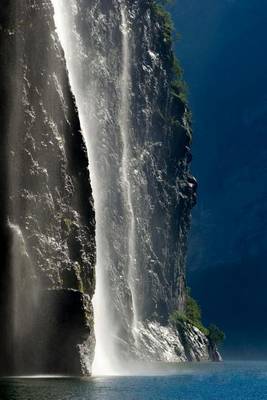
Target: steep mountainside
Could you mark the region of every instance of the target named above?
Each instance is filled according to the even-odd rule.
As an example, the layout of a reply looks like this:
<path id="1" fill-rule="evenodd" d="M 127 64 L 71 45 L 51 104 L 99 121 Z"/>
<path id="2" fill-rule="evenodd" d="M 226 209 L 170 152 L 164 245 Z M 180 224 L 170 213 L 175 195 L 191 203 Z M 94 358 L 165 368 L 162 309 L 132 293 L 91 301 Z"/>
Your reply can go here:
<path id="1" fill-rule="evenodd" d="M 134 1 L 130 8 L 131 35 L 130 39 L 133 61 L 131 68 L 133 97 L 131 115 L 133 128 L 136 136 L 133 145 L 133 155 L 134 161 L 132 168 L 133 191 L 137 199 L 135 212 L 137 221 L 137 247 L 141 256 L 138 263 L 138 274 L 142 275 L 141 314 L 147 319 L 156 318 L 165 323 L 173 309 L 184 310 L 186 286 L 185 279 L 185 261 L 187 245 L 187 237 L 190 226 L 191 209 L 196 203 L 196 181 L 191 175 L 189 169 L 191 158 L 190 146 L 191 138 L 190 113 L 184 100 L 181 84 L 181 72 L 172 50 L 171 23 L 163 10 L 150 1 L 143 2 Z M 138 204 L 138 198 L 143 199 Z M 144 184 L 140 184 L 140 178 Z"/>
<path id="2" fill-rule="evenodd" d="M 113 373 L 115 363 L 137 359 L 175 361 L 218 359 L 218 354 L 205 335 L 188 321 L 179 321 L 175 327 L 168 321 L 173 312 L 185 313 L 186 298 L 185 262 L 192 207 L 196 201 L 196 182 L 189 170 L 191 137 L 190 114 L 185 101 L 180 71 L 172 50 L 171 24 L 162 8 L 152 1 L 78 0 L 63 1 L 7 0 L 0 5 L 0 84 L 1 106 L 0 191 L 1 199 L 0 226 L 2 261 L 0 276 L 0 322 L 2 327 L 0 341 L 0 374 L 7 374 L 86 374 L 90 373 L 95 349 L 94 327 L 97 341 L 96 360 L 101 355 L 101 362 L 110 363 Z M 91 301 L 95 293 L 94 315 Z M 95 272 L 96 254 L 97 258 L 95 288 Z"/>

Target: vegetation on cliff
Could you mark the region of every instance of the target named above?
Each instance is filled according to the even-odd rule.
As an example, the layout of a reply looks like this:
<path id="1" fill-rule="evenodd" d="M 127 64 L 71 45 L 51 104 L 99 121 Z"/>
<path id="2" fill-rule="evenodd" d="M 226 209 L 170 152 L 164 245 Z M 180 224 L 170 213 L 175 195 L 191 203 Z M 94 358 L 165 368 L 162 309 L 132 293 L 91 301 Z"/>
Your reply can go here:
<path id="1" fill-rule="evenodd" d="M 208 328 L 208 337 L 210 340 L 212 344 L 217 345 L 221 343 L 225 340 L 225 335 L 223 331 L 219 329 L 216 325 L 212 324 L 210 324 Z"/>
<path id="2" fill-rule="evenodd" d="M 173 40 L 179 38 L 179 34 L 175 30 L 175 28 L 170 13 L 165 9 L 164 5 L 173 3 L 173 0 L 157 0 L 153 2 L 153 10 L 161 20 L 164 32 L 164 36 L 165 42 L 171 45 Z M 173 52 L 172 54 L 173 62 L 172 60 L 173 79 L 171 87 L 172 87 L 172 95 L 176 96 L 186 105 L 188 104 L 188 100 L 187 95 L 188 89 L 183 77 L 183 71 L 178 59 Z"/>
<path id="3" fill-rule="evenodd" d="M 225 336 L 224 332 L 219 329 L 216 325 L 212 324 L 209 325 L 207 329 L 202 322 L 202 312 L 200 307 L 196 300 L 191 296 L 190 290 L 188 287 L 186 299 L 185 311 L 183 312 L 176 310 L 171 314 L 169 320 L 171 324 L 177 328 L 184 323 L 188 323 L 196 327 L 204 334 L 208 337 L 212 345 L 217 345 L 221 343 L 225 340 Z"/>
<path id="4" fill-rule="evenodd" d="M 203 325 L 201 308 L 195 299 L 191 295 L 190 289 L 187 288 L 185 307 L 183 312 L 177 310 L 173 311 L 169 318 L 170 323 L 178 329 L 185 323 L 188 323 L 198 328 L 203 334 L 207 336 L 212 345 L 216 345 L 222 342 L 225 338 L 224 334 L 216 325 L 212 324 L 207 328 Z M 183 71 L 179 62 L 179 61 L 172 50 L 170 56 L 172 60 L 171 75 L 172 73 L 171 90 L 172 100 L 177 108 L 181 103 L 185 108 L 185 118 L 190 127 L 192 117 L 188 107 L 188 99 L 187 95 L 188 89 L 183 77 Z M 170 13 L 167 11 L 165 6 L 174 2 L 176 0 L 152 0 L 152 8 L 163 28 L 163 32 L 164 40 L 167 46 L 172 49 L 173 40 L 177 39 L 179 36 L 175 30 Z M 179 122 L 174 119 L 172 125 L 179 125 Z"/>
<path id="5" fill-rule="evenodd" d="M 190 295 L 190 290 L 187 290 L 185 309 L 184 312 L 179 312 L 181 311 L 176 310 L 171 314 L 169 319 L 171 323 L 175 326 L 179 325 L 182 322 L 186 322 L 191 324 L 195 326 L 202 332 L 207 336 L 209 332 L 207 328 L 205 328 L 202 322 L 202 314 L 201 309 L 199 305 L 195 299 Z"/>

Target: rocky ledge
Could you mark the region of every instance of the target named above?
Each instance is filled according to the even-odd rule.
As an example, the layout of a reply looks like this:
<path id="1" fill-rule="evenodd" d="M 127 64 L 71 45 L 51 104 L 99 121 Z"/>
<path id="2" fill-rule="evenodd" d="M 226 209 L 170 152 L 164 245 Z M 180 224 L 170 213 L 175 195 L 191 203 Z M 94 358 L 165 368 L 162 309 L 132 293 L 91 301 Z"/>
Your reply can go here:
<path id="1" fill-rule="evenodd" d="M 163 326 L 156 322 L 148 322 L 140 326 L 140 334 L 139 338 L 140 342 L 140 356 L 142 359 L 142 354 L 146 354 L 152 361 L 175 362 L 189 362 L 212 361 L 223 361 L 217 348 L 200 329 L 187 322 L 180 322 L 178 329 L 170 325 Z"/>

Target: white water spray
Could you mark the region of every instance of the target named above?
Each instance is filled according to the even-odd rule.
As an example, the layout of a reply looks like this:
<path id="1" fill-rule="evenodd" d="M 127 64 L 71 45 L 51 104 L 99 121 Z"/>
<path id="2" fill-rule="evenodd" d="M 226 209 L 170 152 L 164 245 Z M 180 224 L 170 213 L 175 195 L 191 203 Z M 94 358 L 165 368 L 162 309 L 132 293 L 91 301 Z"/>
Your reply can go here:
<path id="1" fill-rule="evenodd" d="M 110 108 L 115 107 L 109 98 L 109 94 L 102 88 L 104 80 L 109 82 L 113 79 L 108 69 L 108 63 L 100 53 L 91 46 L 83 47 L 83 39 L 76 28 L 76 19 L 79 9 L 77 0 L 70 0 L 67 5 L 64 0 L 53 0 L 55 14 L 54 18 L 56 27 L 65 55 L 70 82 L 77 104 L 81 125 L 87 148 L 90 165 L 90 174 L 94 200 L 96 219 L 96 253 L 97 258 L 96 273 L 96 289 L 93 301 L 94 308 L 96 344 L 95 355 L 92 370 L 94 375 L 105 375 L 124 374 L 126 371 L 117 349 L 125 345 L 120 332 L 126 332 L 129 314 L 133 315 L 130 329 L 135 338 L 137 319 L 137 312 L 135 286 L 135 266 L 136 262 L 135 233 L 135 221 L 129 172 L 130 160 L 130 127 L 129 122 L 130 102 L 130 75 L 129 30 L 125 8 L 120 5 L 122 22 L 121 28 L 122 42 L 122 71 L 119 78 L 113 85 L 119 89 L 118 99 L 120 103 L 117 107 L 117 118 L 110 114 Z M 102 26 L 101 14 L 94 15 L 95 9 L 91 6 L 89 18 L 91 23 L 97 23 L 99 18 L 99 24 L 93 34 Z M 130 302 L 132 313 L 128 312 L 127 295 L 125 285 L 129 287 L 131 297 Z M 96 42 L 100 38 L 96 34 Z M 122 149 L 119 144 L 121 139 Z M 121 153 L 121 159 L 117 156 Z"/>

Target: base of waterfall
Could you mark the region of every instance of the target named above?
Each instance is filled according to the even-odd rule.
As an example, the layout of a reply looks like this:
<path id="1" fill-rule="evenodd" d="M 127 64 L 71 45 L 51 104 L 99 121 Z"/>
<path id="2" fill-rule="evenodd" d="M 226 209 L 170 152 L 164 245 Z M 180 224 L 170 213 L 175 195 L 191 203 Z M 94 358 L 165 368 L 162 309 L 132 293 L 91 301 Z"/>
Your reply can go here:
<path id="1" fill-rule="evenodd" d="M 198 328 L 187 322 L 182 322 L 179 330 L 170 325 L 163 326 L 156 322 L 148 322 L 140 326 L 138 335 L 139 339 L 139 353 L 141 358 L 144 353 L 147 359 L 165 362 L 176 363 L 176 362 L 221 361 L 222 359 L 216 347 L 209 340 L 205 334 L 201 332 Z"/>
<path id="2" fill-rule="evenodd" d="M 124 350 L 120 356 L 110 364 L 108 354 L 94 361 L 92 372 L 93 376 L 124 376 L 151 375 L 163 372 L 162 368 L 166 369 L 166 364 L 171 368 L 172 364 L 192 362 L 206 362 L 211 361 L 218 362 L 223 360 L 216 346 L 212 344 L 205 334 L 201 332 L 198 328 L 187 322 L 181 323 L 179 330 L 170 325 L 163 326 L 159 322 L 153 321 L 147 321 L 142 323 L 138 323 L 135 336 L 136 340 L 134 347 L 125 343 Z M 107 358 L 108 362 L 104 362 Z"/>

